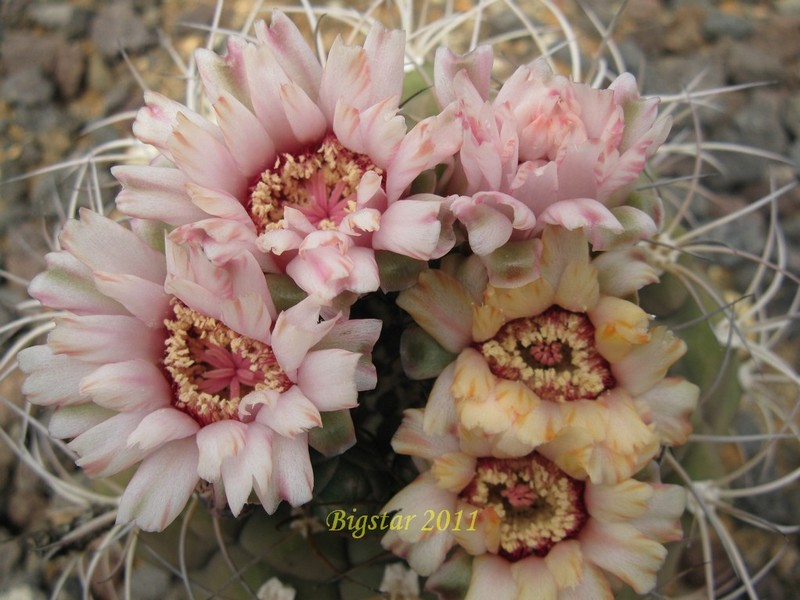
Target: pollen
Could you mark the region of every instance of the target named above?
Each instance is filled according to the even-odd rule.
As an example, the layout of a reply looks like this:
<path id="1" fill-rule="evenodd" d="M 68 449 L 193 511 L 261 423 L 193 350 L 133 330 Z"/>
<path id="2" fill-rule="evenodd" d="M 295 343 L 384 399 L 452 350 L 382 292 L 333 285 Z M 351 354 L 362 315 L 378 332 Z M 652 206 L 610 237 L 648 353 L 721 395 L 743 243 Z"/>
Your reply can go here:
<path id="1" fill-rule="evenodd" d="M 608 363 L 595 348 L 595 329 L 588 317 L 582 313 L 575 313 L 556 307 L 552 307 L 540 315 L 516 319 L 505 324 L 494 337 L 478 345 L 478 349 L 486 359 L 492 373 L 501 378 L 523 382 L 542 399 L 557 402 L 566 402 L 581 399 L 595 399 L 604 391 L 616 385 Z"/>
<path id="2" fill-rule="evenodd" d="M 588 519 L 588 513 L 584 500 L 585 483 L 569 476 L 547 459 L 535 452 L 525 457 L 509 459 L 487 457 L 478 459 L 475 477 L 459 495 L 462 499 L 480 509 L 492 509 L 500 521 L 500 539 L 498 554 L 513 562 L 533 555 L 544 557 L 558 542 L 576 537 Z"/>
<path id="3" fill-rule="evenodd" d="M 201 314 L 174 298 L 171 303 L 174 318 L 164 320 L 168 336 L 165 342 L 163 365 L 171 380 L 173 389 L 173 406 L 193 417 L 199 424 L 204 425 L 227 419 L 239 420 L 239 402 L 246 394 L 254 390 L 286 391 L 293 384 L 280 366 L 270 346 L 237 333 L 215 319 Z"/>
<path id="4" fill-rule="evenodd" d="M 317 229 L 335 229 L 347 214 L 354 212 L 356 205 L 356 191 L 363 175 L 370 170 L 381 176 L 383 171 L 374 165 L 367 156 L 349 150 L 343 146 L 334 135 L 330 134 L 316 147 L 296 154 L 284 153 L 277 157 L 273 166 L 262 173 L 252 189 L 246 206 L 260 233 L 279 228 L 284 217 L 284 209 L 288 206 L 301 211 Z"/>

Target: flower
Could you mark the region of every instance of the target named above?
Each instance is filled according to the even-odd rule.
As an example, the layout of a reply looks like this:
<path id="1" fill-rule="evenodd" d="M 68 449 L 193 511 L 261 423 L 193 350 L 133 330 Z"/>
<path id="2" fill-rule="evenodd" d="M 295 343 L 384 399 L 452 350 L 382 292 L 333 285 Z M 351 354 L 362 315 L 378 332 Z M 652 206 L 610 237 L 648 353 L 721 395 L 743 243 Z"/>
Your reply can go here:
<path id="1" fill-rule="evenodd" d="M 319 319 L 319 307 L 308 299 L 278 314 L 274 306 L 262 272 L 252 255 L 244 253 L 230 259 L 225 267 L 215 266 L 195 247 L 166 242 L 166 255 L 146 244 L 145 231 L 132 230 L 91 211 L 81 210 L 81 219 L 69 221 L 60 237 L 64 250 L 47 255 L 48 270 L 33 279 L 29 292 L 47 306 L 68 312 L 58 318 L 46 344 L 19 353 L 20 367 L 29 374 L 23 388 L 32 404 L 58 407 L 50 421 L 50 432 L 57 438 L 74 438 L 68 445 L 78 456 L 77 464 L 92 477 L 109 476 L 141 462 L 119 501 L 118 522 L 133 520 L 144 530 L 162 530 L 176 518 L 201 479 L 213 485 L 218 503 L 226 502 L 236 516 L 254 491 L 267 512 L 273 513 L 282 499 L 299 506 L 311 498 L 313 479 L 308 450 L 309 443 L 326 453 L 342 452 L 354 439 L 328 439 L 321 428 L 323 414 L 355 407 L 358 391 L 375 387 L 376 373 L 368 358 L 381 326 L 378 320 Z"/>
<path id="2" fill-rule="evenodd" d="M 224 58 L 208 50 L 197 50 L 196 58 L 202 85 L 211 104 L 215 122 L 155 92 L 147 92 L 133 127 L 136 138 L 159 149 L 162 158 L 149 166 L 120 166 L 112 170 L 124 187 L 116 202 L 120 210 L 129 216 L 159 220 L 177 227 L 172 238 L 181 242 L 198 239 L 214 262 L 221 264 L 244 249 L 253 253 L 265 271 L 288 273 L 302 289 L 326 304 L 342 292 L 364 293 L 378 289 L 379 277 L 374 250 L 386 250 L 421 260 L 442 256 L 454 243 L 442 229 L 442 199 L 430 194 L 401 197 L 416 176 L 454 153 L 457 142 L 457 125 L 448 111 L 418 123 L 407 135 L 404 117 L 398 114 L 403 78 L 404 32 L 372 27 L 362 48 L 335 40 L 323 67 L 294 24 L 282 12 L 274 11 L 271 26 L 257 22 L 255 44 L 231 36 Z"/>
<path id="3" fill-rule="evenodd" d="M 449 207 L 466 229 L 471 250 L 482 257 L 492 254 L 508 242 L 524 240 L 539 235 L 547 224 L 556 224 L 571 230 L 583 229 L 597 250 L 630 243 L 657 233 L 660 210 L 656 200 L 639 209 L 629 202 L 630 192 L 646 163 L 665 139 L 671 124 L 669 116 L 657 118 L 657 99 L 640 99 L 634 77 L 627 73 L 618 77 L 607 89 L 595 89 L 552 73 L 543 58 L 518 68 L 489 102 L 492 48 L 485 45 L 462 57 L 442 48 L 437 51 L 435 65 L 435 91 L 441 105 L 451 107 L 462 124 L 463 138 L 448 191 L 458 195 Z M 536 277 L 535 263 L 524 276 L 517 273 L 512 281 L 491 265 L 489 271 L 493 285 L 525 284 Z"/>
<path id="4" fill-rule="evenodd" d="M 588 478 L 596 483 L 614 483 L 631 477 L 655 455 L 660 443 L 673 444 L 683 443 L 689 430 L 688 417 L 696 406 L 699 388 L 681 379 L 666 376 L 667 369 L 685 353 L 685 344 L 662 326 L 649 328 L 649 316 L 634 303 L 609 294 L 602 286 L 583 233 L 549 225 L 542 234 L 541 278 L 517 288 L 467 287 L 458 280 L 459 268 L 423 271 L 416 286 L 402 292 L 396 301 L 454 360 L 439 374 L 427 405 L 432 428 L 454 406 L 462 427 L 494 436 L 494 451 L 505 456 L 525 456 L 535 449 L 573 477 Z M 474 273 L 462 279 L 476 279 Z"/>
<path id="5" fill-rule="evenodd" d="M 681 539 L 680 517 L 685 506 L 685 491 L 678 486 L 629 479 L 613 484 L 599 484 L 571 476 L 538 452 L 512 458 L 495 455 L 485 437 L 464 432 L 453 417 L 434 430 L 426 426 L 428 410 L 409 409 L 392 443 L 395 451 L 419 458 L 426 465 L 419 477 L 389 500 L 383 511 L 399 511 L 406 516 L 417 515 L 406 527 L 388 532 L 381 541 L 385 548 L 406 559 L 412 568 L 423 576 L 429 576 L 428 588 L 435 588 L 447 572 L 460 562 L 463 554 L 474 556 L 466 599 L 584 598 L 589 599 L 614 598 L 604 571 L 628 584 L 638 593 L 647 593 L 655 587 L 657 573 L 667 553 L 662 543 Z M 422 514 L 446 515 L 428 528 Z M 461 548 L 445 562 L 452 547 Z"/>

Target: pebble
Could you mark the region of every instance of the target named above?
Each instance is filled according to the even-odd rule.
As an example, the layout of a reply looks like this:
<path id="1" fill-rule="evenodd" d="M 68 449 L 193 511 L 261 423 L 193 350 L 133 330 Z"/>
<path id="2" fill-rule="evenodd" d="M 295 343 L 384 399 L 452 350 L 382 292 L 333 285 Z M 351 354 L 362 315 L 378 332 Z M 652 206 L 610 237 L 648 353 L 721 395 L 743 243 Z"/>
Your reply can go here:
<path id="1" fill-rule="evenodd" d="M 743 39 L 752 33 L 755 27 L 752 21 L 737 15 L 728 14 L 719 10 L 711 10 L 706 16 L 702 26 L 702 31 L 704 38 L 708 41 L 715 41 L 720 38 L 727 37 L 738 39 Z"/>
<path id="2" fill-rule="evenodd" d="M 0 95 L 6 99 L 9 103 L 26 106 L 42 105 L 51 100 L 55 91 L 55 87 L 52 81 L 44 76 L 42 70 L 38 67 L 31 67 L 11 73 L 0 86 Z"/>
<path id="3" fill-rule="evenodd" d="M 28 584 L 19 584 L 5 591 L 0 591 L 0 600 L 48 600 L 44 593 Z"/>
<path id="4" fill-rule="evenodd" d="M 135 13 L 130 2 L 124 1 L 119 1 L 105 5 L 94 20 L 91 27 L 91 39 L 98 51 L 107 58 L 117 57 L 122 49 L 130 52 L 141 50 L 156 42 L 156 36 Z"/>

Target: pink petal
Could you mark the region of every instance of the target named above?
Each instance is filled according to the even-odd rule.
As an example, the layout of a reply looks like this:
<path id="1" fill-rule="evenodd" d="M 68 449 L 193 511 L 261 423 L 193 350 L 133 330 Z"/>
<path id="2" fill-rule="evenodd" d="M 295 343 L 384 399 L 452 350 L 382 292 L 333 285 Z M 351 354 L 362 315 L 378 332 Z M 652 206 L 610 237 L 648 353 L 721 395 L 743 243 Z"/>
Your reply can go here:
<path id="1" fill-rule="evenodd" d="M 270 312 L 260 296 L 253 294 L 247 294 L 220 303 L 221 309 L 221 318 L 224 323 L 233 330 L 247 337 L 269 344 L 271 340 L 270 329 L 272 321 Z"/>
<path id="2" fill-rule="evenodd" d="M 388 167 L 399 147 L 406 132 L 406 124 L 404 118 L 398 114 L 397 97 L 389 97 L 365 109 L 360 110 L 341 101 L 337 103 L 333 123 L 333 130 L 340 142 L 346 147 L 356 152 L 366 154 L 377 167 L 384 169 Z"/>
<path id="3" fill-rule="evenodd" d="M 48 424 L 48 431 L 55 439 L 70 439 L 78 436 L 113 416 L 114 412 L 91 403 L 69 406 L 61 406 L 51 414 Z"/>
<path id="4" fill-rule="evenodd" d="M 205 130 L 211 135 L 221 139 L 217 128 L 195 112 L 157 92 L 145 90 L 144 94 L 145 106 L 139 110 L 132 127 L 134 135 L 142 142 L 156 146 L 169 160 L 173 158 L 168 147 L 168 140 L 178 124 L 178 115 Z"/>
<path id="5" fill-rule="evenodd" d="M 421 120 L 403 139 L 388 169 L 386 181 L 386 192 L 389 202 L 395 201 L 419 174 L 451 158 L 461 145 L 462 135 L 461 125 L 455 118 L 453 110 L 446 110 L 438 115 Z"/>
<path id="6" fill-rule="evenodd" d="M 164 256 L 154 250 L 132 232 L 119 224 L 90 210 L 81 208 L 80 213 L 80 220 L 69 220 L 60 235 L 61 245 L 93 271 L 130 274 L 157 283 L 163 282 L 165 274 Z"/>
<path id="7" fill-rule="evenodd" d="M 80 391 L 98 405 L 117 411 L 155 410 L 156 408 L 168 405 L 172 397 L 172 390 L 159 367 L 148 361 L 138 359 L 103 365 L 80 381 Z"/>
<path id="8" fill-rule="evenodd" d="M 247 105 L 249 101 L 249 92 L 244 62 L 244 49 L 247 44 L 244 40 L 230 35 L 227 39 L 227 51 L 224 57 L 206 48 L 195 49 L 194 58 L 197 65 L 197 70 L 208 98 L 217 98 L 224 92 L 230 93 L 240 101 Z"/>
<path id="9" fill-rule="evenodd" d="M 22 349 L 17 355 L 20 369 L 28 375 L 22 386 L 21 391 L 31 403 L 42 406 L 69 405 L 86 402 L 87 398 L 83 397 L 79 391 L 81 380 L 96 369 L 97 365 L 88 364 L 63 355 L 53 354 L 52 350 L 45 344 Z"/>
<path id="10" fill-rule="evenodd" d="M 223 219 L 235 221 L 249 225 L 252 225 L 252 220 L 242 204 L 238 199 L 225 192 L 202 187 L 193 183 L 187 183 L 186 189 L 190 197 L 190 202 L 202 211 L 205 219 L 209 215 Z"/>
<path id="11" fill-rule="evenodd" d="M 112 173 L 123 186 L 115 201 L 117 207 L 123 214 L 137 218 L 158 220 L 174 226 L 185 224 L 205 218 L 207 214 L 200 208 L 192 204 L 186 192 L 186 186 L 189 180 L 186 174 L 178 168 L 134 165 L 120 165 L 112 168 Z"/>
<path id="12" fill-rule="evenodd" d="M 369 65 L 370 93 L 369 104 L 374 104 L 382 101 L 387 98 L 399 98 L 403 90 L 403 79 L 405 56 L 405 32 L 398 29 L 387 29 L 375 24 L 370 30 L 364 43 L 364 47 Z"/>
<path id="13" fill-rule="evenodd" d="M 256 422 L 268 427 L 283 437 L 292 438 L 309 429 L 321 426 L 322 422 L 319 411 L 298 386 L 292 386 L 286 391 L 269 399 L 267 403 L 261 405 L 256 418 Z M 258 396 L 260 392 L 256 391 L 254 395 Z"/>
<path id="14" fill-rule="evenodd" d="M 91 271 L 69 252 L 49 252 L 45 257 L 47 264 L 47 270 L 37 275 L 31 282 L 28 289 L 29 294 L 47 307 L 62 310 L 68 310 L 77 314 L 128 314 L 123 306 L 99 292 L 94 285 Z"/>
<path id="15" fill-rule="evenodd" d="M 559 225 L 571 231 L 582 228 L 591 231 L 597 228 L 610 230 L 615 233 L 621 233 L 623 229 L 622 225 L 610 210 L 595 200 L 587 198 L 580 198 L 569 200 L 563 200 L 555 203 L 546 208 L 539 216 L 539 223 L 544 224 Z"/>
<path id="16" fill-rule="evenodd" d="M 177 165 L 186 172 L 190 179 L 201 186 L 224 191 L 236 197 L 243 195 L 249 183 L 237 166 L 228 147 L 205 129 L 191 122 L 180 113 L 177 117 L 178 125 L 168 140 L 168 147 Z"/>
<path id="17" fill-rule="evenodd" d="M 117 523 L 124 523 L 133 520 L 137 526 L 146 531 L 162 531 L 180 514 L 194 490 L 198 482 L 196 467 L 198 459 L 198 451 L 193 438 L 172 441 L 143 461 L 127 486 L 121 498 L 117 514 Z"/>
<path id="18" fill-rule="evenodd" d="M 369 59 L 366 51 L 361 47 L 345 45 L 342 41 L 341 37 L 337 37 L 332 44 L 322 76 L 319 91 L 319 104 L 329 122 L 333 122 L 337 101 L 361 110 L 375 103 L 377 99 L 372 102 Z"/>
<path id="19" fill-rule="evenodd" d="M 89 362 L 101 364 L 139 358 L 153 362 L 159 361 L 163 353 L 164 332 L 159 329 L 149 329 L 135 317 L 96 315 L 85 316 L 63 317 L 57 318 L 57 326 L 49 335 L 48 342 L 53 351 L 58 354 L 64 354 Z"/>
<path id="20" fill-rule="evenodd" d="M 259 174 L 274 163 L 275 157 L 275 147 L 270 137 L 256 116 L 229 92 L 223 90 L 213 103 L 213 108 L 217 116 L 219 125 L 230 153 L 239 170 L 246 178 L 251 178 Z"/>
<path id="21" fill-rule="evenodd" d="M 170 407 L 165 407 L 154 411 L 144 417 L 139 425 L 127 438 L 127 446 L 140 448 L 147 451 L 151 451 L 171 441 L 186 438 L 195 434 L 200 428 L 197 422 L 187 414 L 183 412 Z"/>
<path id="22" fill-rule="evenodd" d="M 470 246 L 475 253 L 482 256 L 490 254 L 509 240 L 514 230 L 527 231 L 533 228 L 536 223 L 536 216 L 522 203 L 508 195 L 497 192 L 480 192 L 471 197 L 461 196 L 452 203 L 451 209 L 455 215 L 467 228 Z"/>
<path id="23" fill-rule="evenodd" d="M 210 424 L 198 430 L 196 434 L 196 445 L 199 450 L 196 473 L 199 477 L 211 483 L 216 483 L 220 481 L 222 463 L 226 458 L 237 455 L 245 445 L 246 424 L 233 420 L 222 420 Z"/>
<path id="24" fill-rule="evenodd" d="M 272 347 L 280 365 L 292 380 L 296 380 L 296 373 L 311 348 L 321 340 L 336 324 L 336 320 L 319 321 L 320 305 L 308 298 L 278 315 L 272 334 Z"/>
<path id="25" fill-rule="evenodd" d="M 274 143 L 276 148 L 282 151 L 292 151 L 300 149 L 300 145 L 294 136 L 280 99 L 280 86 L 290 81 L 272 52 L 265 46 L 247 45 L 244 55 L 248 81 L 255 114 Z"/>
<path id="26" fill-rule="evenodd" d="M 301 506 L 312 499 L 313 473 L 310 461 L 306 434 L 300 434 L 293 438 L 278 436 L 273 437 L 273 484 L 276 488 L 281 498 L 285 499 L 293 506 Z M 267 512 L 271 514 L 277 507 L 264 505 Z"/>
<path id="27" fill-rule="evenodd" d="M 159 284 L 131 275 L 113 273 L 97 272 L 95 278 L 97 289 L 110 298 L 116 300 L 145 325 L 154 328 L 162 324 L 164 318 L 169 314 L 169 296 L 164 293 L 163 283 Z"/>
<path id="28" fill-rule="evenodd" d="M 272 434 L 271 430 L 256 423 L 249 423 L 247 428 L 244 448 L 235 456 L 228 457 L 222 464 L 222 477 L 226 496 L 232 513 L 237 516 L 247 501 L 254 487 L 259 499 L 271 485 L 272 477 Z"/>
<path id="29" fill-rule="evenodd" d="M 127 438 L 136 428 L 149 411 L 140 411 L 119 413 L 83 433 L 70 442 L 68 446 L 81 457 L 75 462 L 91 477 L 106 477 L 129 467 L 147 456 L 148 452 L 138 448 L 129 448 L 126 444 Z"/>
<path id="30" fill-rule="evenodd" d="M 309 46 L 305 38 L 290 19 L 282 12 L 278 10 L 273 10 L 271 22 L 268 28 L 262 20 L 256 23 L 255 30 L 258 40 L 269 48 L 291 80 L 299 84 L 306 94 L 313 98 L 317 95 L 322 75 L 322 68 L 316 56 Z"/>
<path id="31" fill-rule="evenodd" d="M 299 85 L 292 83 L 285 83 L 280 86 L 280 100 L 295 138 L 304 146 L 320 140 L 328 128 L 328 122 L 321 110 L 302 89 Z"/>
<path id="32" fill-rule="evenodd" d="M 422 260 L 429 260 L 437 249 L 442 227 L 439 219 L 440 203 L 436 202 L 419 200 L 402 200 L 391 204 L 381 217 L 380 229 L 373 236 L 372 244 L 374 249 L 386 249 L 403 255 Z"/>
<path id="33" fill-rule="evenodd" d="M 444 107 L 456 99 L 452 84 L 456 74 L 461 70 L 465 70 L 472 84 L 483 100 L 488 100 L 493 59 L 492 45 L 481 45 L 465 55 L 457 55 L 448 49 L 443 47 L 437 48 L 434 64 L 434 88 L 439 105 Z"/>
<path id="34" fill-rule="evenodd" d="M 357 405 L 358 392 L 355 385 L 356 369 L 361 355 L 341 349 L 313 350 L 306 355 L 298 370 L 297 379 L 298 384 L 307 398 L 321 411 L 333 411 L 343 409 L 352 408 Z"/>

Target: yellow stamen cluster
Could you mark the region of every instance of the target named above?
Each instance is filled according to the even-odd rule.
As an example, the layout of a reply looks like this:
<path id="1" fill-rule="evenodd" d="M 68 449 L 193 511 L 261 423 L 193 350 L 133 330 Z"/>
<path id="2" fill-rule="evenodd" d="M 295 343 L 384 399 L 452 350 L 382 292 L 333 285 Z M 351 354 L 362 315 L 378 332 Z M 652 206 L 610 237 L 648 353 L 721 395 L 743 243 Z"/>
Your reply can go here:
<path id="1" fill-rule="evenodd" d="M 586 315 L 554 307 L 538 316 L 516 319 L 504 325 L 494 337 L 478 346 L 485 358 L 492 372 L 499 377 L 523 382 L 541 398 L 549 401 L 564 402 L 580 399 L 594 399 L 615 383 L 608 364 L 595 348 L 594 327 Z"/>
<path id="2" fill-rule="evenodd" d="M 476 474 L 472 481 L 461 493 L 462 498 L 478 508 L 493 509 L 500 521 L 500 545 L 498 553 L 513 562 L 531 555 L 545 556 L 554 545 L 577 534 L 588 518 L 583 498 L 585 484 L 567 475 L 551 462 L 538 454 L 534 453 L 525 457 L 513 459 L 485 458 L 478 459 Z"/>
<path id="3" fill-rule="evenodd" d="M 311 217 L 319 229 L 332 229 L 336 227 L 344 213 L 351 213 L 356 209 L 355 192 L 362 177 L 369 169 L 382 176 L 382 170 L 375 166 L 367 156 L 353 152 L 344 147 L 334 135 L 328 135 L 316 149 L 296 154 L 285 153 L 278 156 L 273 166 L 262 173 L 259 180 L 251 191 L 249 210 L 254 222 L 262 232 L 278 227 L 284 215 L 284 206 L 288 205 L 301 210 Z"/>
<path id="4" fill-rule="evenodd" d="M 173 406 L 187 413 L 203 425 L 226 419 L 239 420 L 238 408 L 241 398 L 252 390 L 274 390 L 280 392 L 287 390 L 292 384 L 278 363 L 270 346 L 235 332 L 217 320 L 199 313 L 173 297 L 171 305 L 174 313 L 174 319 L 165 319 L 164 324 L 168 333 L 165 345 L 163 364 L 173 383 Z M 214 365 L 210 354 L 215 352 L 231 356 L 230 360 L 238 362 L 238 368 L 250 371 L 246 376 L 233 372 L 228 378 L 237 382 L 235 389 L 231 385 L 214 393 L 202 389 L 208 385 L 215 370 L 219 371 L 219 365 Z"/>

